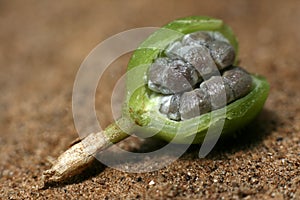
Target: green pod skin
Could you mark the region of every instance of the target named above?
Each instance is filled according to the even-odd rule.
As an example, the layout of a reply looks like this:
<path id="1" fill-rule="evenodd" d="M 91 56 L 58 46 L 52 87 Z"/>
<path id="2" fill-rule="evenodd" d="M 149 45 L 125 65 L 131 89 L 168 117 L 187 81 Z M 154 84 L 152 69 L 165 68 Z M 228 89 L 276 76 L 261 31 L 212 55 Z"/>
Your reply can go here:
<path id="1" fill-rule="evenodd" d="M 185 121 L 174 121 L 169 119 L 158 111 L 159 106 L 159 102 L 154 100 L 160 95 L 149 90 L 145 82 L 145 75 L 150 64 L 163 53 L 163 49 L 169 44 L 178 38 L 182 35 L 198 31 L 215 31 L 219 32 L 226 37 L 234 48 L 236 53 L 236 64 L 237 60 L 238 48 L 238 43 L 230 27 L 224 24 L 222 20 L 198 16 L 184 18 L 178 19 L 164 26 L 163 28 L 158 30 L 146 39 L 134 53 L 129 62 L 128 67 L 128 72 L 140 66 L 147 66 L 142 68 L 136 73 L 128 73 L 127 80 L 127 96 L 123 112 L 123 117 L 128 118 L 139 127 L 132 130 L 137 131 L 146 136 L 155 133 L 155 137 L 162 139 L 168 142 L 181 143 L 202 143 L 210 126 L 215 126 L 221 120 L 225 120 L 221 135 L 225 135 L 231 133 L 243 127 L 251 122 L 260 112 L 267 98 L 269 91 L 269 85 L 265 78 L 255 75 L 251 75 L 253 80 L 253 88 L 250 93 L 244 97 L 233 102 L 226 106 L 226 110 L 225 119 L 220 110 L 216 110 Z M 142 85 L 137 88 L 136 85 Z M 183 132 L 178 130 L 185 130 Z M 178 135 L 175 133 L 181 133 Z"/>

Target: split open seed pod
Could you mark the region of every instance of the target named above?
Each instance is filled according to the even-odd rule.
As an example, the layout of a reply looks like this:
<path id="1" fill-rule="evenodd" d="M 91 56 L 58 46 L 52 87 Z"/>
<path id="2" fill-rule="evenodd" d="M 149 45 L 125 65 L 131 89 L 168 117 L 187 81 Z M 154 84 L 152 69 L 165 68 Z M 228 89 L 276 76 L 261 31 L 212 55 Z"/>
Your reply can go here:
<path id="1" fill-rule="evenodd" d="M 170 119 L 159 111 L 162 94 L 157 93 L 150 90 L 147 84 L 147 73 L 150 65 L 159 57 L 164 56 L 164 52 L 167 46 L 187 34 L 199 31 L 206 31 L 217 32 L 223 35 L 229 42 L 235 50 L 235 64 L 237 63 L 238 53 L 238 43 L 231 29 L 220 20 L 207 17 L 199 17 L 197 16 L 178 19 L 172 22 L 159 29 L 147 38 L 136 50 L 133 54 L 129 62 L 128 66 L 126 88 L 126 97 L 121 118 L 107 127 L 106 129 L 97 133 L 92 133 L 86 137 L 80 142 L 75 144 L 62 154 L 58 158 L 53 164 L 52 168 L 43 172 L 43 178 L 45 185 L 51 183 L 64 181 L 68 178 L 78 174 L 93 162 L 95 154 L 124 139 L 134 132 L 142 137 L 156 137 L 172 143 L 202 143 L 207 137 L 216 139 L 220 136 L 232 133 L 248 124 L 256 117 L 263 107 L 269 92 L 269 85 L 265 78 L 257 75 L 251 75 L 252 81 L 252 87 L 250 92 L 245 96 L 228 104 L 224 107 L 183 121 L 175 121 Z"/>
<path id="2" fill-rule="evenodd" d="M 145 40 L 134 53 L 131 58 L 128 65 L 127 90 L 127 97 L 123 111 L 123 117 L 127 117 L 135 124 L 140 127 L 139 132 L 151 135 L 169 142 L 180 143 L 202 143 L 209 128 L 216 126 L 220 121 L 224 121 L 221 134 L 224 135 L 235 131 L 250 123 L 258 114 L 261 110 L 266 100 L 269 90 L 269 84 L 262 76 L 251 74 L 253 85 L 250 93 L 243 97 L 227 105 L 224 115 L 224 110 L 220 109 L 183 121 L 178 121 L 170 120 L 159 112 L 159 100 L 160 95 L 150 90 L 145 81 L 145 76 L 147 76 L 147 71 L 150 64 L 164 53 L 164 49 L 171 43 L 177 40 L 185 34 L 192 33 L 198 31 L 208 31 L 219 32 L 228 40 L 235 50 L 236 54 L 235 64 L 237 62 L 238 56 L 238 42 L 230 27 L 225 24 L 222 20 L 206 17 L 195 16 L 178 19 L 166 25 L 162 28 L 158 30 Z M 139 67 L 142 70 L 134 70 Z"/>

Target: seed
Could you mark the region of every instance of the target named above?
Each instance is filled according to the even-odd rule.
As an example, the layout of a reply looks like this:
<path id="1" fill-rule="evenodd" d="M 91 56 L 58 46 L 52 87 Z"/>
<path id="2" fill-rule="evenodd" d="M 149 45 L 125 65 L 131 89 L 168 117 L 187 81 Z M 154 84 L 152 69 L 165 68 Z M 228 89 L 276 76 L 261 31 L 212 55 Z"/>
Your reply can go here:
<path id="1" fill-rule="evenodd" d="M 172 94 L 192 90 L 194 85 L 199 81 L 199 77 L 195 69 L 189 64 L 181 60 L 173 60 L 166 58 L 159 58 L 150 66 L 148 74 L 148 87 L 152 90 L 164 94 Z"/>
<path id="2" fill-rule="evenodd" d="M 181 98 L 179 111 L 181 116 L 181 120 L 184 120 L 192 118 L 208 112 L 211 110 L 211 105 L 209 97 L 207 92 L 202 89 L 198 88 L 194 90 L 189 92 L 185 92 L 182 96 Z"/>
<path id="3" fill-rule="evenodd" d="M 231 45 L 226 42 L 220 41 L 212 41 L 209 45 L 210 52 L 212 57 L 220 70 L 224 69 L 224 68 L 229 66 L 233 64 L 235 59 L 235 53 L 234 49 Z"/>
<path id="4" fill-rule="evenodd" d="M 166 49 L 165 53 L 169 58 L 174 59 L 181 59 L 188 63 L 190 63 L 198 72 L 203 79 L 207 79 L 212 76 L 218 74 L 218 69 L 212 57 L 209 49 L 205 46 L 197 44 L 194 44 L 197 42 L 190 43 L 190 45 L 183 45 L 181 42 L 177 41 L 171 44 L 170 44 L 168 48 Z"/>
<path id="5" fill-rule="evenodd" d="M 210 77 L 219 73 L 217 69 L 216 65 L 211 57 L 209 49 L 203 46 L 199 46 L 195 47 L 191 47 L 190 49 L 188 49 L 186 53 L 183 57 L 185 60 L 193 65 L 199 73 L 204 79 L 208 79 Z"/>
<path id="6" fill-rule="evenodd" d="M 209 96 L 209 102 L 211 105 L 211 110 L 213 110 L 224 107 L 225 106 L 227 102 L 226 97 L 226 92 L 225 85 L 221 76 L 214 76 L 209 79 L 210 80 L 205 81 L 200 84 L 200 89 L 207 93 L 206 96 Z"/>
<path id="7" fill-rule="evenodd" d="M 184 46 L 182 45 L 181 41 L 176 41 L 172 43 L 167 47 L 167 49 L 165 51 L 166 56 L 172 59 L 182 59 L 180 55 L 178 55 L 178 50 Z"/>
<path id="8" fill-rule="evenodd" d="M 186 62 L 191 63 L 192 66 L 196 69 L 203 79 L 207 79 L 210 77 L 219 73 L 216 65 L 210 54 L 210 53 L 209 49 L 204 46 L 183 46 L 178 52 L 178 53 Z"/>
<path id="9" fill-rule="evenodd" d="M 228 85 L 232 92 L 234 97 L 233 99 L 235 100 L 244 96 L 250 92 L 251 91 L 252 83 L 252 79 L 250 75 L 244 70 L 238 67 L 236 67 L 229 70 L 225 71 L 223 75 L 223 79 L 225 84 Z"/>
<path id="10" fill-rule="evenodd" d="M 182 43 L 184 46 L 189 45 L 195 46 L 198 45 L 206 46 L 209 43 L 213 41 L 213 38 L 209 32 L 203 31 L 200 31 L 196 32 L 188 34 L 185 35 L 182 40 Z"/>
<path id="11" fill-rule="evenodd" d="M 169 119 L 176 120 L 176 121 L 180 120 L 180 116 L 179 109 L 180 104 L 181 94 L 174 94 L 176 95 L 171 95 L 163 98 L 161 105 L 160 110 L 161 113 L 166 114 Z"/>

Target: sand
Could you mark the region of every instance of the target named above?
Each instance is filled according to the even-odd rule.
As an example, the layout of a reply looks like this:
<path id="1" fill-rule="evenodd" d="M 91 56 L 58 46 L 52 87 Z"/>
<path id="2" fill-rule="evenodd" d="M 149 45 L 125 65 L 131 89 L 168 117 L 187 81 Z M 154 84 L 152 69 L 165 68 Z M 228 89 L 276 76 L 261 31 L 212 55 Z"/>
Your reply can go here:
<path id="1" fill-rule="evenodd" d="M 300 95 L 299 91 L 300 37 L 300 1 L 283 1 L 233 1 L 112 1 L 30 1 L 1 1 L 0 6 L 0 93 L 0 199 L 187 199 L 300 199 Z M 240 47 L 240 65 L 252 73 L 261 74 L 267 78 L 271 86 L 270 94 L 263 110 L 256 120 L 243 130 L 231 137 L 220 141 L 211 153 L 205 158 L 198 158 L 199 145 L 193 145 L 175 162 L 159 170 L 146 173 L 126 173 L 96 162 L 82 174 L 63 184 L 40 189 L 42 172 L 51 166 L 50 160 L 63 152 L 78 135 L 75 128 L 72 115 L 72 89 L 76 74 L 83 60 L 96 45 L 110 36 L 128 29 L 147 26 L 154 27 L 161 26 L 176 18 L 192 15 L 206 15 L 222 19 L 231 26 L 239 39 Z M 124 72 L 129 55 L 125 55 L 112 64 L 116 67 L 107 72 L 97 91 L 96 105 L 98 117 L 103 127 L 113 121 L 111 112 L 109 95 L 113 89 L 114 83 Z M 141 144 L 135 144 L 136 138 L 119 145 L 138 152 L 149 151 L 162 144 L 158 141 L 146 141 Z M 169 159 L 167 154 L 156 159 Z"/>

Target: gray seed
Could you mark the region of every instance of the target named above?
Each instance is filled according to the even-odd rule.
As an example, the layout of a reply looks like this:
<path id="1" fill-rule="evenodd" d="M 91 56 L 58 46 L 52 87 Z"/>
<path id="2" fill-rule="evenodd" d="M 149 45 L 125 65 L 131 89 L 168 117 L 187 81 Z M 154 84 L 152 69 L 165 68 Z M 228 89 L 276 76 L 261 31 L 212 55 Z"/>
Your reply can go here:
<path id="1" fill-rule="evenodd" d="M 165 52 L 166 56 L 172 59 L 178 59 L 182 58 L 177 54 L 177 52 L 181 47 L 182 49 L 182 43 L 179 41 L 177 41 L 172 43 L 166 48 Z"/>
<path id="2" fill-rule="evenodd" d="M 226 98 L 227 104 L 235 100 L 235 98 L 236 100 L 235 95 L 232 89 L 225 78 L 224 77 L 222 78 L 225 89 L 226 94 Z"/>
<path id="3" fill-rule="evenodd" d="M 184 46 L 183 48 L 182 46 L 180 53 L 183 59 L 187 62 L 191 63 L 196 69 L 203 79 L 207 79 L 212 76 L 214 75 L 218 75 L 219 73 L 218 69 L 216 65 L 211 56 L 209 49 L 203 46 L 194 46 L 196 47 L 188 46 Z"/>
<path id="4" fill-rule="evenodd" d="M 166 96 L 162 96 L 161 99 L 161 103 L 159 111 L 163 114 L 166 114 L 167 115 L 169 111 L 170 103 L 171 99 L 173 95 L 170 95 Z"/>
<path id="5" fill-rule="evenodd" d="M 212 40 L 225 42 L 229 44 L 230 44 L 230 43 L 227 38 L 226 38 L 219 32 L 208 32 L 208 34 L 214 39 Z"/>
<path id="6" fill-rule="evenodd" d="M 212 110 L 217 109 L 224 107 L 227 103 L 227 101 L 226 96 L 227 96 L 226 92 L 230 92 L 230 90 L 226 91 L 225 85 L 221 76 L 214 76 L 204 82 L 200 83 L 200 89 L 201 89 L 206 92 L 209 97 Z"/>
<path id="7" fill-rule="evenodd" d="M 187 34 L 183 37 L 182 42 L 183 46 L 189 45 L 193 46 L 200 45 L 206 45 L 213 40 L 212 36 L 208 32 L 202 31 L 198 31 L 193 33 Z"/>
<path id="8" fill-rule="evenodd" d="M 176 121 L 180 120 L 180 115 L 179 110 L 181 94 L 174 94 L 176 95 L 166 96 L 168 97 L 163 97 L 162 103 L 160 108 L 160 112 L 164 114 L 166 114 L 169 119 L 176 120 Z"/>
<path id="9" fill-rule="evenodd" d="M 238 67 L 234 67 L 236 68 L 233 68 L 224 72 L 223 77 L 224 83 L 228 85 L 230 88 L 234 96 L 234 100 L 235 100 L 244 96 L 250 92 L 251 91 L 252 83 L 252 79 L 250 75 L 244 70 Z"/>
<path id="10" fill-rule="evenodd" d="M 189 64 L 181 60 L 171 60 L 167 58 L 159 58 L 150 66 L 148 74 L 148 87 L 152 90 L 160 93 L 167 94 L 172 94 L 192 90 L 194 85 L 199 81 L 198 75 L 195 69 Z"/>
<path id="11" fill-rule="evenodd" d="M 200 84 L 200 89 L 201 89 L 206 92 L 207 92 L 210 98 L 211 105 L 212 109 L 213 110 L 224 107 L 226 104 L 227 103 L 226 98 L 226 93 L 225 86 L 224 84 L 221 76 L 213 76 L 208 80 Z"/>
<path id="12" fill-rule="evenodd" d="M 179 120 L 180 120 L 180 116 L 179 109 L 180 104 L 181 94 L 176 94 L 172 96 L 170 103 L 169 111 L 168 116 L 170 119 Z"/>
<path id="13" fill-rule="evenodd" d="M 207 79 L 213 75 L 219 74 L 218 73 L 218 69 L 214 61 L 211 56 L 210 51 L 209 49 L 203 46 L 184 46 L 180 47 L 179 45 L 174 45 L 172 49 L 172 53 L 169 52 L 168 55 L 172 56 L 172 60 L 174 58 L 179 58 L 184 60 L 189 63 L 191 63 L 193 67 L 195 67 L 199 74 L 205 79 Z"/>
<path id="14" fill-rule="evenodd" d="M 229 44 L 227 42 L 219 41 L 213 41 L 213 42 L 208 43 L 210 51 L 212 57 L 214 61 L 217 65 L 220 70 L 221 70 L 233 64 L 235 59 L 235 51 L 233 47 Z"/>
<path id="15" fill-rule="evenodd" d="M 207 92 L 201 89 L 198 88 L 194 90 L 189 92 L 186 92 L 181 96 L 180 105 L 179 111 L 181 116 L 181 120 L 186 120 L 200 115 L 209 112 L 211 109 L 211 105 L 209 97 Z"/>
<path id="16" fill-rule="evenodd" d="M 162 74 L 164 71 L 168 63 L 168 59 L 166 58 L 157 58 L 154 63 L 150 66 L 148 73 L 148 85 L 149 89 L 153 90 L 153 91 L 161 93 L 159 91 L 163 89 L 161 85 L 162 81 L 163 83 L 163 78 Z"/>

